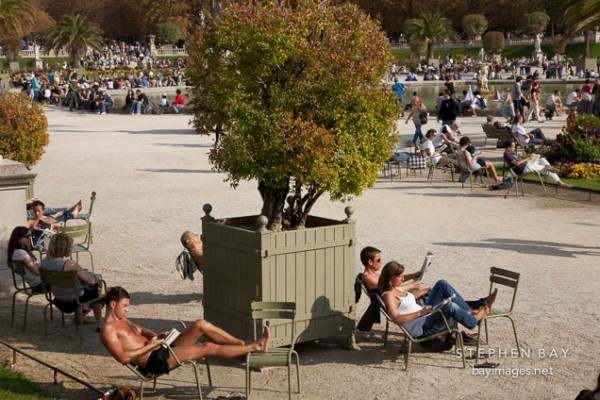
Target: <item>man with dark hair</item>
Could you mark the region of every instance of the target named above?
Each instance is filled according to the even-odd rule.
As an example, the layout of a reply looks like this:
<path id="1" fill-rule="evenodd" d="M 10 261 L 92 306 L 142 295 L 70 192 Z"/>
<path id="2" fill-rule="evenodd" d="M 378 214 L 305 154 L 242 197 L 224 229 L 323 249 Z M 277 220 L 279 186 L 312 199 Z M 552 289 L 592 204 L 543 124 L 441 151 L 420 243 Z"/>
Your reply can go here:
<path id="1" fill-rule="evenodd" d="M 513 84 L 512 96 L 515 112 L 517 114 L 523 114 L 523 107 L 522 100 L 525 101 L 525 98 L 523 94 L 522 87 L 522 77 L 517 76 L 516 80 L 514 86 Z"/>
<path id="2" fill-rule="evenodd" d="M 171 355 L 168 349 L 164 344 L 164 340 L 170 332 L 157 333 L 137 325 L 128 320 L 126 316 L 130 302 L 130 297 L 126 290 L 120 287 L 111 287 L 106 294 L 106 319 L 101 331 L 101 342 L 114 358 L 121 363 L 132 362 L 137 365 L 142 373 L 156 375 L 167 373 L 178 364 Z M 263 327 L 263 334 L 258 341 L 248 343 L 236 338 L 205 320 L 197 320 L 176 338 L 170 347 L 180 362 L 199 359 L 208 356 L 223 358 L 233 358 L 253 352 L 267 352 L 270 340 L 270 332 L 267 326 Z M 202 343 L 198 343 L 199 339 L 204 336 L 209 341 Z"/>
<path id="3" fill-rule="evenodd" d="M 365 285 L 369 290 L 376 289 L 378 286 L 379 273 L 382 267 L 382 258 L 380 249 L 368 246 L 361 250 L 360 256 L 361 262 L 365 269 L 363 273 L 362 279 Z M 420 271 L 412 274 L 405 274 L 405 281 L 417 279 L 420 275 Z"/>

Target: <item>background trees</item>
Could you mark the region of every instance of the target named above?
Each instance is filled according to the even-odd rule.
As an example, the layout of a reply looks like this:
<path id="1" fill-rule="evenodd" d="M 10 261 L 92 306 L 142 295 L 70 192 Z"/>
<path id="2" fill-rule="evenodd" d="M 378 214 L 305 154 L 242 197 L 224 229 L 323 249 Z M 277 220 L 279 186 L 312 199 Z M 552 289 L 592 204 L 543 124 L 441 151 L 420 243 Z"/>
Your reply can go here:
<path id="1" fill-rule="evenodd" d="M 503 32 L 491 31 L 484 34 L 482 38 L 482 42 L 484 50 L 489 54 L 493 55 L 497 55 L 501 53 L 505 46 L 505 40 Z"/>
<path id="2" fill-rule="evenodd" d="M 488 22 L 484 15 L 478 14 L 469 14 L 464 17 L 462 21 L 462 26 L 465 33 L 470 36 L 480 36 L 486 31 L 488 26 Z"/>
<path id="3" fill-rule="evenodd" d="M 86 50 L 89 48 L 100 50 L 103 44 L 102 37 L 102 32 L 96 24 L 87 22 L 81 15 L 65 15 L 51 31 L 48 36 L 48 46 L 56 52 L 65 49 L 69 52 L 72 62 L 75 67 L 80 67 L 80 57 L 85 54 Z"/>
<path id="4" fill-rule="evenodd" d="M 450 20 L 436 12 L 431 13 L 425 13 L 419 18 L 415 19 L 411 22 L 407 36 L 413 40 L 419 40 L 426 43 L 427 47 L 427 63 L 429 64 L 431 59 L 433 59 L 433 51 L 435 43 L 452 37 L 454 33 L 452 29 Z"/>
<path id="5" fill-rule="evenodd" d="M 210 21 L 202 29 L 198 42 L 188 47 L 193 61 L 188 71 L 194 84 L 193 95 L 194 126 L 201 133 L 223 132 L 222 136 L 211 151 L 210 160 L 217 169 L 228 173 L 228 179 L 234 187 L 242 180 L 257 179 L 263 203 L 261 213 L 269 219 L 268 229 L 279 230 L 284 226 L 292 229 L 303 226 L 315 202 L 327 191 L 334 200 L 346 199 L 373 185 L 391 150 L 388 136 L 393 127 L 396 113 L 392 95 L 381 90 L 380 79 L 391 61 L 388 42 L 375 23 L 355 6 L 348 4 L 336 5 L 316 0 L 299 0 L 294 7 L 274 2 L 238 3 L 223 11 L 218 26 Z M 289 194 L 288 208 L 283 212 Z"/>

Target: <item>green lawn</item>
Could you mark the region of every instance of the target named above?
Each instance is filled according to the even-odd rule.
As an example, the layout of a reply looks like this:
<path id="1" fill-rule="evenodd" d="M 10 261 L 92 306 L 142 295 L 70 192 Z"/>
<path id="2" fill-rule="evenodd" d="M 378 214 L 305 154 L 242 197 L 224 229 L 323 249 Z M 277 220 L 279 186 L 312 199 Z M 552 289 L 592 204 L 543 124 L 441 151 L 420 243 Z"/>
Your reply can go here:
<path id="1" fill-rule="evenodd" d="M 596 191 L 600 191 L 600 177 L 592 179 L 574 179 L 564 178 L 560 177 L 562 181 L 571 185 L 575 188 L 586 189 Z M 539 182 L 538 176 L 534 174 L 530 174 L 522 178 L 526 181 Z M 498 175 L 502 175 L 503 164 L 495 164 L 496 170 Z"/>
<path id="2" fill-rule="evenodd" d="M 470 55 L 473 57 L 478 57 L 479 55 L 480 48 L 456 48 L 452 49 L 434 49 L 434 56 L 437 58 L 445 56 L 445 54 L 451 54 L 454 58 L 457 55 Z M 511 58 L 525 56 L 529 57 L 533 49 L 533 45 L 521 45 L 519 46 L 507 46 L 502 53 L 502 56 Z M 566 54 L 575 59 L 584 53 L 584 43 L 574 43 L 572 44 L 567 44 L 566 50 Z M 396 57 L 401 60 L 410 58 L 412 54 L 408 48 L 407 50 L 394 50 L 393 52 Z M 600 55 L 600 43 L 590 43 L 590 57 L 594 58 Z M 555 56 L 549 45 L 542 45 L 542 51 L 550 57 Z"/>
<path id="3" fill-rule="evenodd" d="M 42 60 L 52 66 L 55 66 L 58 62 L 61 66 L 64 61 L 70 61 L 70 58 L 66 57 L 52 57 L 46 58 L 45 56 Z M 34 68 L 34 58 L 19 58 L 19 63 L 20 67 L 25 68 Z M 9 61 L 5 58 L 0 60 L 0 69 L 9 69 Z"/>
<path id="4" fill-rule="evenodd" d="M 29 381 L 21 374 L 15 371 L 1 367 L 0 368 L 0 400 L 60 400 L 59 398 L 53 397 L 37 385 Z"/>

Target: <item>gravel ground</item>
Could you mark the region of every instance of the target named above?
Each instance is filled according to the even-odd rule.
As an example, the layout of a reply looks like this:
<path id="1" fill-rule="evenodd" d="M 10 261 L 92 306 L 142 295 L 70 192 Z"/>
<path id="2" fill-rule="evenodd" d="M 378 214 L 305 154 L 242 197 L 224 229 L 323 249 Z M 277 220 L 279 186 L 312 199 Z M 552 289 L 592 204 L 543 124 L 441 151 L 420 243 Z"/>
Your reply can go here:
<path id="1" fill-rule="evenodd" d="M 352 202 L 357 220 L 358 249 L 371 244 L 382 249 L 384 261 L 397 260 L 416 270 L 427 250 L 437 256 L 425 283 L 431 284 L 444 277 L 469 299 L 487 294 L 489 267 L 496 266 L 522 273 L 515 311 L 521 345 L 532 352 L 529 357 L 511 358 L 510 351 L 514 346 L 509 321 L 490 322 L 491 347 L 506 354 L 491 356 L 502 367 L 489 377 L 477 375 L 482 370 L 464 369 L 454 355 L 425 353 L 417 348 L 408 372 L 403 371 L 402 356 L 398 357 L 399 336 L 393 334 L 387 348 L 382 348 L 382 326 L 377 326 L 373 334 L 358 336 L 361 352 L 341 350 L 332 340 L 299 345 L 303 385 L 300 399 L 350 399 L 417 398 L 552 399 L 573 399 L 582 388 L 592 386 L 599 371 L 600 352 L 598 271 L 600 207 L 538 196 L 503 199 L 503 192 L 491 192 L 479 187 L 472 192 L 446 180 L 442 173 L 433 184 L 425 183 L 425 175 L 393 182 L 383 178 L 371 189 Z M 185 229 L 199 230 L 203 203 L 212 203 L 215 218 L 258 213 L 260 204 L 255 182 L 244 182 L 234 191 L 225 180 L 225 175 L 212 171 L 207 155 L 213 139 L 194 134 L 186 115 L 140 116 L 117 115 L 97 116 L 47 109 L 51 139 L 46 152 L 36 167 L 36 195 L 52 206 L 70 205 L 82 197 L 86 209 L 92 189 L 99 194 L 93 216 L 95 267 L 111 286 L 117 284 L 129 289 L 132 295 L 131 320 L 157 330 L 169 329 L 177 318 L 188 322 L 202 317 L 202 280 L 181 281 L 174 268 L 174 258 L 181 250 L 178 237 Z M 0 336 L 44 360 L 59 365 L 103 389 L 113 384 L 137 385 L 131 374 L 108 355 L 90 325 L 85 327 L 85 341 L 81 352 L 69 316 L 64 330 L 56 320 L 47 339 L 43 337 L 42 298 L 32 300 L 27 334 L 20 333 L 19 324 L 10 327 L 10 299 L 5 289 L 0 306 Z M 244 391 L 244 369 L 241 359 L 214 362 L 212 387 L 204 387 L 204 396 L 209 399 Z M 147 398 L 190 399 L 195 397 L 193 372 L 187 367 L 159 380 L 158 391 Z M 253 375 L 254 399 L 278 399 L 286 397 L 286 370 L 271 369 Z M 52 382 L 49 371 L 21 358 L 17 367 L 38 383 Z M 313 214 L 342 219 L 344 204 L 323 199 L 316 205 Z M 95 398 L 93 393 L 65 381 L 58 388 L 46 385 L 55 392 L 73 399 Z M 464 118 L 462 130 L 483 147 L 482 118 Z M 564 123 L 564 118 L 540 125 L 552 137 Z M 502 153 L 488 145 L 485 156 L 497 161 Z M 399 126 L 404 138 L 412 137 L 412 124 Z M 10 279 L 6 270 L 0 272 L 0 281 L 6 289 Z M 507 303 L 510 293 L 501 289 L 498 302 Z M 17 322 L 22 321 L 23 302 L 17 305 Z M 364 297 L 358 307 L 359 316 L 368 307 Z M 533 376 L 534 369 L 545 369 L 546 375 Z M 80 263 L 89 268 L 85 254 Z"/>

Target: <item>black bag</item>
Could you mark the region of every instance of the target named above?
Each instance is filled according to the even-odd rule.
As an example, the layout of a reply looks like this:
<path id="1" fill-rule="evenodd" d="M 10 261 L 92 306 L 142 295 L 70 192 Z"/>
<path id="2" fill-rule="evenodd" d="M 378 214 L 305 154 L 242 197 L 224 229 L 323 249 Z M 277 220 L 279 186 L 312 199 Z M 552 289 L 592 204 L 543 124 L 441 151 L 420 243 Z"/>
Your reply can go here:
<path id="1" fill-rule="evenodd" d="M 503 179 L 501 183 L 491 186 L 490 185 L 490 190 L 506 190 L 510 189 L 513 185 L 514 184 L 514 180 L 513 176 L 509 175 L 508 175 L 503 178 Z"/>
<path id="2" fill-rule="evenodd" d="M 423 125 L 427 124 L 428 120 L 428 113 L 425 111 L 419 113 L 419 119 L 422 125 Z"/>
<path id="3" fill-rule="evenodd" d="M 455 343 L 454 337 L 450 334 L 447 334 L 443 337 L 438 337 L 438 338 L 426 341 L 420 343 L 421 347 L 431 352 L 441 352 L 451 350 Z"/>

